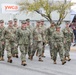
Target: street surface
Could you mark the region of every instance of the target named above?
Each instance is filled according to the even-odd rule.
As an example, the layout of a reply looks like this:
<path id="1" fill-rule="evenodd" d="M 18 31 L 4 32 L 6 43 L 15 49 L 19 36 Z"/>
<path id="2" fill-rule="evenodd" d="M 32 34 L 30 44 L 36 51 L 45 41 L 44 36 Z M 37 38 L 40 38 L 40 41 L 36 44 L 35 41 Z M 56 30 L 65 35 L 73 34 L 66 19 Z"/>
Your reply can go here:
<path id="1" fill-rule="evenodd" d="M 44 62 L 40 62 L 38 61 L 38 57 L 34 56 L 34 57 L 33 61 L 30 61 L 27 56 L 27 59 L 26 57 L 27 65 L 28 66 L 21 66 L 21 62 L 20 57 L 18 58 L 13 58 L 13 63 L 11 64 L 12 63 L 7 63 L 7 53 L 5 50 L 5 61 L 0 61 L 0 75 L 76 75 L 76 53 L 75 49 L 76 49 L 74 46 L 74 50 L 70 52 L 71 56 L 71 60 L 72 59 L 70 62 L 66 61 L 68 62 L 64 65 L 61 65 L 61 62 L 59 56 L 58 57 L 56 66 L 54 63 L 53 65 L 53 62 L 50 57 L 49 48 L 47 45 L 45 49 L 45 54 L 46 58 L 43 58 Z M 20 55 L 20 50 L 19 52 L 19 57 Z"/>

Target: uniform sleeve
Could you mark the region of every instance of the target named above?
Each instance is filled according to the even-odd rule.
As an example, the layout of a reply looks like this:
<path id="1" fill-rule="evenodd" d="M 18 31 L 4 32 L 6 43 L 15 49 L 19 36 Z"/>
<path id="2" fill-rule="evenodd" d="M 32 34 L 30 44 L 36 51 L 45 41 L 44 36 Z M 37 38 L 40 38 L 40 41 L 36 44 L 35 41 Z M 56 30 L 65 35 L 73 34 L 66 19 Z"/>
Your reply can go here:
<path id="1" fill-rule="evenodd" d="M 71 36 L 71 40 L 73 43 L 74 35 L 73 30 L 71 28 L 71 33 L 72 31 Z"/>
<path id="2" fill-rule="evenodd" d="M 46 28 L 43 32 L 43 42 L 45 43 L 47 39 L 46 36 L 47 35 Z"/>
<path id="3" fill-rule="evenodd" d="M 17 29 L 16 32 L 16 38 L 18 44 L 18 42 L 20 37 L 19 34 L 19 29 Z"/>
<path id="4" fill-rule="evenodd" d="M 5 28 L 2 32 L 2 38 L 1 36 L 2 41 L 5 41 L 6 37 L 5 39 L 5 34 L 6 30 Z"/>
<path id="5" fill-rule="evenodd" d="M 55 31 L 52 35 L 52 41 L 53 39 L 52 43 L 55 48 L 57 46 L 56 37 L 56 33 Z"/>
<path id="6" fill-rule="evenodd" d="M 33 43 L 33 31 L 32 33 L 29 29 L 28 32 L 29 30 L 29 36 L 30 44 Z"/>
<path id="7" fill-rule="evenodd" d="M 46 39 L 49 43 L 49 35 L 50 31 L 49 33 L 49 27 L 46 31 Z"/>

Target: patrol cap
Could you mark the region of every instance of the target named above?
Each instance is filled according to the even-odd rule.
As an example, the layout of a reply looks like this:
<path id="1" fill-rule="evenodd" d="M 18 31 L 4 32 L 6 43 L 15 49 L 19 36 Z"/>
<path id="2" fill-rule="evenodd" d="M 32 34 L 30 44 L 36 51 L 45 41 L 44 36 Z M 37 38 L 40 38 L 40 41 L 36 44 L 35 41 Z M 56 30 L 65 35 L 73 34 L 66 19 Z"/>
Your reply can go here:
<path id="1" fill-rule="evenodd" d="M 26 24 L 26 21 L 24 20 L 21 21 L 22 24 Z"/>
<path id="2" fill-rule="evenodd" d="M 35 21 L 38 23 L 40 23 L 40 20 Z"/>
<path id="3" fill-rule="evenodd" d="M 69 21 L 65 21 L 66 24 L 69 24 L 71 22 Z"/>
<path id="4" fill-rule="evenodd" d="M 11 23 L 14 21 L 10 20 L 7 22 Z"/>
<path id="5" fill-rule="evenodd" d="M 0 20 L 0 23 L 4 23 L 4 20 Z"/>
<path id="6" fill-rule="evenodd" d="M 53 21 L 51 24 L 55 24 Z"/>
<path id="7" fill-rule="evenodd" d="M 30 22 L 30 19 L 26 19 L 27 22 Z"/>
<path id="8" fill-rule="evenodd" d="M 44 22 L 44 19 L 39 20 L 42 22 Z"/>
<path id="9" fill-rule="evenodd" d="M 16 22 L 17 22 L 17 19 L 16 18 L 12 19 Z"/>
<path id="10" fill-rule="evenodd" d="M 56 26 L 56 28 L 62 28 L 60 26 Z"/>

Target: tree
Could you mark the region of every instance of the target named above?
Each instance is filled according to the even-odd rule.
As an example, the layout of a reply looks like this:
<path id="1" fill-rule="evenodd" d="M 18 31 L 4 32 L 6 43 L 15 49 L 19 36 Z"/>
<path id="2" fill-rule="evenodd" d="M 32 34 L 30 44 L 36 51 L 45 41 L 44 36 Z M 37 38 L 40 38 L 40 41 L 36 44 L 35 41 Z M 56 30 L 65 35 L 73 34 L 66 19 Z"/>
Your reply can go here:
<path id="1" fill-rule="evenodd" d="M 52 12 L 55 11 L 59 14 L 59 18 L 56 24 L 56 25 L 60 25 L 66 16 L 69 12 L 68 13 L 68 9 L 70 9 L 70 7 L 74 4 L 70 2 L 65 3 L 65 2 L 58 1 L 56 2 L 52 2 L 52 0 L 33 0 L 33 2 L 29 2 L 29 0 L 24 0 L 22 3 L 22 1 L 18 3 L 20 7 L 20 11 L 34 12 L 36 12 L 42 16 L 43 17 L 47 19 L 50 23 L 53 22 L 51 15 Z M 40 12 L 41 7 L 45 12 L 44 13 Z"/>

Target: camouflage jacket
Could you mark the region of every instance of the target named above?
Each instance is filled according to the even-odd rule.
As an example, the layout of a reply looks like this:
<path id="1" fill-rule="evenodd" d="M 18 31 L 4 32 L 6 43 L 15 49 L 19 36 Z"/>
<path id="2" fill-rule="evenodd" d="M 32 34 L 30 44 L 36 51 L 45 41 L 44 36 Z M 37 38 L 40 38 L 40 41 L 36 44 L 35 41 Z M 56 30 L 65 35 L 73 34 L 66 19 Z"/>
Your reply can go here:
<path id="1" fill-rule="evenodd" d="M 46 35 L 47 41 L 52 41 L 52 35 L 55 31 L 56 30 L 55 27 L 50 27 L 46 30 L 47 36 Z"/>
<path id="2" fill-rule="evenodd" d="M 41 25 L 42 33 L 42 37 L 44 43 L 46 40 L 46 27 L 43 25 Z"/>
<path id="3" fill-rule="evenodd" d="M 3 30 L 3 34 L 6 40 L 7 39 L 10 41 L 15 41 L 16 39 L 15 33 L 16 33 L 15 29 L 12 27 L 7 26 L 9 27 L 5 28 L 4 32 Z"/>
<path id="4" fill-rule="evenodd" d="M 62 32 L 59 32 L 55 31 L 52 35 L 53 42 L 57 43 L 58 42 L 64 42 L 64 36 Z"/>
<path id="5" fill-rule="evenodd" d="M 4 39 L 5 39 L 3 35 L 3 30 L 5 29 L 1 28 L 0 29 L 0 41 L 4 41 Z"/>
<path id="6" fill-rule="evenodd" d="M 32 42 L 32 36 L 28 28 L 22 29 L 23 28 L 19 28 L 16 33 L 17 37 L 17 40 L 18 44 L 29 44 L 29 40 L 31 44 Z"/>
<path id="7" fill-rule="evenodd" d="M 33 31 L 33 40 L 38 41 L 43 41 L 43 32 L 41 27 L 36 27 Z"/>
<path id="8" fill-rule="evenodd" d="M 64 38 L 67 43 L 67 41 L 71 42 L 73 39 L 73 32 L 71 28 L 64 28 L 62 31 L 64 35 Z"/>

